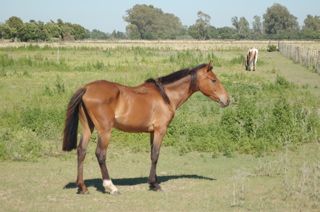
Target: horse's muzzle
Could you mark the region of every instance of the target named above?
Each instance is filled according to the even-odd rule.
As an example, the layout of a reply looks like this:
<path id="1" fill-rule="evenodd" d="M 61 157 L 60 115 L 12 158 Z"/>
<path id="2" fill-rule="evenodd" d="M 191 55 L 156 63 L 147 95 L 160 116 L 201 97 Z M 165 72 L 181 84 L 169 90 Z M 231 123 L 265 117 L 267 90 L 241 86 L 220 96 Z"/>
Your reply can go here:
<path id="1" fill-rule="evenodd" d="M 220 107 L 227 107 L 229 105 L 230 101 L 229 97 L 226 101 L 221 101 L 220 99 L 219 104 L 220 102 Z"/>

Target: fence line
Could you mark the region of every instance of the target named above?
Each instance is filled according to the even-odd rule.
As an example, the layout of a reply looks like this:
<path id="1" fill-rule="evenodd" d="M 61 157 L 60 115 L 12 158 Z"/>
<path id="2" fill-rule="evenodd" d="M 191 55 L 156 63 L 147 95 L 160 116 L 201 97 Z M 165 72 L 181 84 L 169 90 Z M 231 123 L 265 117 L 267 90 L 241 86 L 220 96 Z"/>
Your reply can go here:
<path id="1" fill-rule="evenodd" d="M 278 44 L 278 48 L 281 53 L 286 57 L 291 59 L 295 62 L 303 65 L 315 71 L 315 72 L 320 74 L 320 51 L 318 50 L 314 50 L 307 48 L 302 48 L 287 44 L 284 43 L 279 41 Z"/>

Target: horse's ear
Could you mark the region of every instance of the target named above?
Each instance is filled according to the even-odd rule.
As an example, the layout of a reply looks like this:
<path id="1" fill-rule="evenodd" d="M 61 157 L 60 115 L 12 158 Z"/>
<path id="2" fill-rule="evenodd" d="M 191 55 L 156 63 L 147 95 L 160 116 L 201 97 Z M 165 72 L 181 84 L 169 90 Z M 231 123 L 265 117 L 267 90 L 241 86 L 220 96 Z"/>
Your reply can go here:
<path id="1" fill-rule="evenodd" d="M 212 70 L 212 60 L 207 64 L 206 68 L 207 72 Z"/>

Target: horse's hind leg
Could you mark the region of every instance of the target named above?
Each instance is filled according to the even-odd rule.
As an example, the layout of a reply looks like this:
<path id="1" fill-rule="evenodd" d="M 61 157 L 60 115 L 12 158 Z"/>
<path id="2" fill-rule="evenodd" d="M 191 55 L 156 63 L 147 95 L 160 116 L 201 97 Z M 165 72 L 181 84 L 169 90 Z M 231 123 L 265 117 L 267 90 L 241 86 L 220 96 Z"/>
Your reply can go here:
<path id="1" fill-rule="evenodd" d="M 120 193 L 117 188 L 116 188 L 112 182 L 110 177 L 108 171 L 106 164 L 106 158 L 107 148 L 110 140 L 111 130 L 111 126 L 110 129 L 100 130 L 98 128 L 98 134 L 99 138 L 98 139 L 98 143 L 96 151 L 96 155 L 101 171 L 103 182 L 103 186 L 104 186 L 106 190 L 110 191 L 110 194 L 120 194 Z"/>
<path id="2" fill-rule="evenodd" d="M 79 190 L 78 193 L 83 194 L 89 194 L 88 190 L 84 183 L 83 174 L 83 165 L 86 154 L 87 145 L 88 145 L 94 126 L 91 120 L 83 107 L 80 107 L 80 117 L 82 129 L 82 133 L 80 142 L 77 149 L 78 157 L 78 169 L 77 180 L 76 184 L 77 184 Z"/>

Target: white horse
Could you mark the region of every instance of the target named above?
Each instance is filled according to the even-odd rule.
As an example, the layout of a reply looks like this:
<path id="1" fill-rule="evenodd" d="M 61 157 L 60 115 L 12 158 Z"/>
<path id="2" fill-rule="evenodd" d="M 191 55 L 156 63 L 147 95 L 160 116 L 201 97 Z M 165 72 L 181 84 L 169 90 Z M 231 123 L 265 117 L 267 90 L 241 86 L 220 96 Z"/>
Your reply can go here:
<path id="1" fill-rule="evenodd" d="M 251 71 L 251 70 L 250 66 L 252 62 L 253 64 L 253 71 L 256 71 L 256 65 L 258 57 L 258 50 L 255 48 L 251 47 L 248 52 L 247 55 L 245 66 L 246 66 L 246 70 Z"/>

